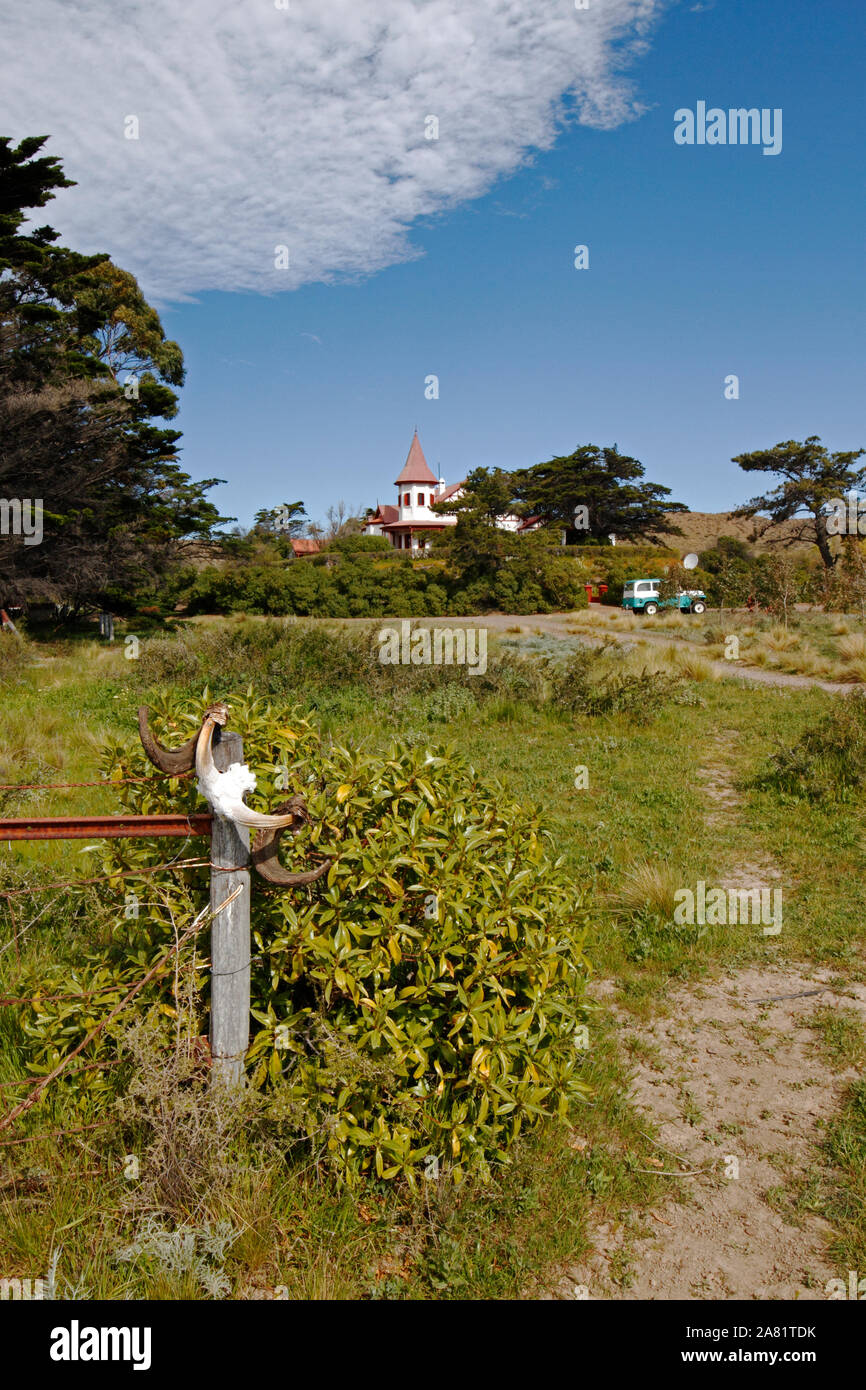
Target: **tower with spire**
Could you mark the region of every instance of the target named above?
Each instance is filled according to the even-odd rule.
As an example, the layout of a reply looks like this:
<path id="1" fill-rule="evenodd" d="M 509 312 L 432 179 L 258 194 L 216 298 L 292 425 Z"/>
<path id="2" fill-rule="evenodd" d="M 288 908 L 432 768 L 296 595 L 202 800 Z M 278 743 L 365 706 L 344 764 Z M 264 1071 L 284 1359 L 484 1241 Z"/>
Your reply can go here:
<path id="1" fill-rule="evenodd" d="M 364 534 L 388 536 L 394 548 L 418 555 L 428 549 L 432 536 L 457 523 L 457 514 L 437 514 L 431 510 L 432 504 L 459 498 L 463 492 L 465 480 L 447 487 L 443 477 L 437 478 L 427 463 L 416 427 L 405 464 L 395 481 L 397 492 L 395 505 L 377 505 L 375 512 L 369 516 L 364 526 Z M 537 522 L 533 517 L 528 524 L 515 516 L 501 517 L 497 523 L 502 529 L 516 531 L 534 527 Z"/>
<path id="2" fill-rule="evenodd" d="M 434 534 L 456 523 L 456 515 L 438 515 L 431 510 L 433 503 L 458 494 L 462 487 L 462 483 L 446 489 L 443 479 L 437 478 L 428 465 L 416 427 L 405 464 L 395 480 L 397 492 L 395 506 L 378 505 L 376 511 L 365 523 L 364 534 L 388 536 L 395 548 L 416 553 L 425 550 Z"/>

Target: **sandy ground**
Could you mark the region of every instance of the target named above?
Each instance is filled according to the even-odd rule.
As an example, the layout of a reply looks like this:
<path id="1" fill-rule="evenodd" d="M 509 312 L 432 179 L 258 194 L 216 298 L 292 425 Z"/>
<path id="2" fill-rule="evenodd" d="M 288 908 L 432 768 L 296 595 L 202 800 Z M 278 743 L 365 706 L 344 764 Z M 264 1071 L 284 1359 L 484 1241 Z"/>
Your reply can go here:
<path id="1" fill-rule="evenodd" d="M 623 1042 L 639 1037 L 644 1057 L 635 1065 L 632 1100 L 656 1127 L 659 1172 L 670 1173 L 671 1196 L 647 1218 L 615 1228 L 601 1224 L 593 1233 L 595 1252 L 586 1263 L 569 1271 L 555 1294 L 559 1298 L 622 1299 L 826 1299 L 825 1283 L 838 1274 L 824 1254 L 830 1230 L 817 1214 L 781 1215 L 772 1201 L 772 1190 L 812 1177 L 822 1169 L 820 1124 L 836 1114 L 842 1090 L 857 1072 L 834 1072 L 822 1060 L 807 1020 L 817 1006 L 857 1009 L 866 1023 L 866 989 L 857 985 L 841 992 L 829 986 L 830 971 L 801 967 L 750 969 L 671 993 L 668 1014 L 649 1023 L 633 1021 L 612 1005 Z M 612 1271 L 622 1269 L 625 1255 L 631 1273 L 624 1286 Z"/>

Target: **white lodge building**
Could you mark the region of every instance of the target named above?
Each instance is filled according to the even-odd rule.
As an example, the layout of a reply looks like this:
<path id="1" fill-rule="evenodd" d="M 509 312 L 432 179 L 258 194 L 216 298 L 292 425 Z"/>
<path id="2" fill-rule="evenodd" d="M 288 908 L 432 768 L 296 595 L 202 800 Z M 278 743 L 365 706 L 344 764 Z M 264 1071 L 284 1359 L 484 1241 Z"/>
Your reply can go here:
<path id="1" fill-rule="evenodd" d="M 437 479 L 427 464 L 416 429 L 405 465 L 395 481 L 397 492 L 396 505 L 378 505 L 365 524 L 362 533 L 389 537 L 394 548 L 417 554 L 425 549 L 434 534 L 457 523 L 457 514 L 436 514 L 431 509 L 431 504 L 462 496 L 466 481 L 446 487 L 444 478 Z M 509 515 L 499 518 L 497 524 L 500 529 L 516 532 L 534 529 L 539 523 L 532 518 L 528 519 Z"/>

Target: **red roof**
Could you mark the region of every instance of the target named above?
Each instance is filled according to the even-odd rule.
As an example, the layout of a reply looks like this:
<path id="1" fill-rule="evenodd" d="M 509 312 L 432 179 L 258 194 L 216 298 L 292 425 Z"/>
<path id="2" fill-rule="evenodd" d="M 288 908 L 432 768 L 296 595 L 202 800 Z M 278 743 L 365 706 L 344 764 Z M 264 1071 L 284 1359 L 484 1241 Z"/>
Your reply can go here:
<path id="1" fill-rule="evenodd" d="M 405 466 L 395 481 L 397 484 L 410 483 L 424 483 L 438 485 L 438 480 L 430 469 L 423 452 L 416 429 Z"/>
<path id="2" fill-rule="evenodd" d="M 435 501 L 439 502 L 448 500 L 463 488 L 464 488 L 466 480 L 446 487 L 437 497 Z"/>
<path id="3" fill-rule="evenodd" d="M 365 523 L 365 527 L 376 524 L 387 524 L 395 522 L 399 515 L 399 510 L 396 506 L 388 505 L 383 506 L 378 505 L 375 513 L 369 517 Z"/>
<path id="4" fill-rule="evenodd" d="M 319 541 L 312 539 L 298 538 L 294 538 L 290 541 L 294 555 L 313 554 L 318 553 L 320 549 Z"/>

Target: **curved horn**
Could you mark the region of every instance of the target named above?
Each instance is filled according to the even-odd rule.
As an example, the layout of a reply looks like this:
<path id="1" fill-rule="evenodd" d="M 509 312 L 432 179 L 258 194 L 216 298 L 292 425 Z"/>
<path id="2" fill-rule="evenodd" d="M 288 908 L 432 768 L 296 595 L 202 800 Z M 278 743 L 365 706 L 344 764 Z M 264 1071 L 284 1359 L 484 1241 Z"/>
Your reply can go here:
<path id="1" fill-rule="evenodd" d="M 194 767 L 196 746 L 199 734 L 195 735 L 180 748 L 175 750 L 164 749 L 156 740 L 150 730 L 148 719 L 148 707 L 143 706 L 138 709 L 138 723 L 141 743 L 148 758 L 161 772 L 174 776 L 190 770 Z"/>
<path id="2" fill-rule="evenodd" d="M 260 829 L 254 838 L 251 857 L 257 872 L 266 880 L 279 886 L 292 887 L 312 882 L 323 876 L 334 862 L 329 858 L 314 870 L 292 873 L 285 869 L 279 861 L 278 848 L 283 828 L 275 829 Z M 298 794 L 276 808 L 279 813 L 288 813 L 288 821 L 292 826 L 293 833 L 297 833 L 303 823 L 311 821 L 302 795 Z"/>
<path id="3" fill-rule="evenodd" d="M 294 810 L 289 815 L 269 815 L 256 812 L 245 805 L 236 781 L 215 767 L 212 749 L 213 732 L 216 725 L 225 725 L 228 713 L 227 705 L 215 705 L 206 712 L 195 746 L 195 767 L 201 792 L 218 813 L 238 824 L 261 830 L 279 830 L 292 823 L 296 814 Z M 247 789 L 254 789 L 255 781 L 254 777 L 247 783 Z M 241 770 L 250 777 L 249 770 L 245 767 Z"/>

